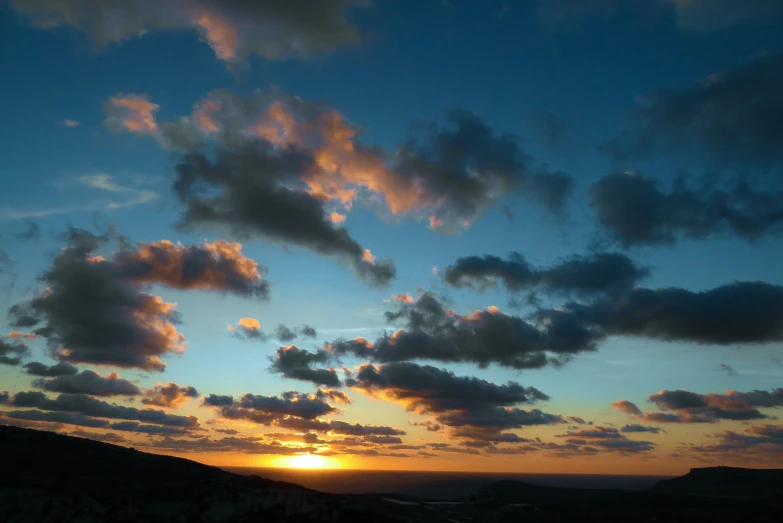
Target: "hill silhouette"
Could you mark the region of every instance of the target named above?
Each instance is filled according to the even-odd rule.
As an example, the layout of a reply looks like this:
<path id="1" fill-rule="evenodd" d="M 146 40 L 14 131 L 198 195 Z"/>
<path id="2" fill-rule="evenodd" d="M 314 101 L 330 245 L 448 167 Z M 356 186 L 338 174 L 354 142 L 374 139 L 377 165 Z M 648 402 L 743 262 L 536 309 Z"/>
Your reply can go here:
<path id="1" fill-rule="evenodd" d="M 780 521 L 780 489 L 783 470 L 732 469 L 727 467 L 695 469 L 683 477 L 663 481 L 647 491 L 559 488 L 514 481 L 499 481 L 480 488 L 474 495 L 447 503 L 408 496 L 386 495 L 336 495 L 317 492 L 292 483 L 239 475 L 181 458 L 151 454 L 111 444 L 38 430 L 0 426 L 0 447 L 4 461 L 0 471 L 0 521 L 19 523 L 61 523 L 78 522 L 147 523 L 354 522 L 408 521 L 416 523 L 445 521 L 542 522 L 664 521 L 769 523 Z"/>

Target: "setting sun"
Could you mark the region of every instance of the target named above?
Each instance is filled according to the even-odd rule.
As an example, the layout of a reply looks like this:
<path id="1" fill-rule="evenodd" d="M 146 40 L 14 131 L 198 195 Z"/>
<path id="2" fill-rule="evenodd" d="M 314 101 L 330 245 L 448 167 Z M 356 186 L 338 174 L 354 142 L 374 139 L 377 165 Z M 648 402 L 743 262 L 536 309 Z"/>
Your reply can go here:
<path id="1" fill-rule="evenodd" d="M 275 460 L 274 464 L 278 467 L 304 469 L 316 469 L 339 468 L 339 462 L 332 458 L 309 453 L 300 455 L 290 456 Z"/>

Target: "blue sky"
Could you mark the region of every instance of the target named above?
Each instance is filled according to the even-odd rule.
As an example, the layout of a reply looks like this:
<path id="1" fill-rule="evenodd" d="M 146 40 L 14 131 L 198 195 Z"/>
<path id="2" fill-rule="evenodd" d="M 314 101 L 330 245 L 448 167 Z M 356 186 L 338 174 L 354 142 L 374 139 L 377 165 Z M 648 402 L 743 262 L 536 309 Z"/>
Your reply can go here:
<path id="1" fill-rule="evenodd" d="M 193 385 L 203 394 L 275 396 L 289 389 L 312 393 L 317 388 L 268 371 L 279 343 L 273 334 L 277 324 L 315 326 L 318 336 L 294 342 L 311 352 L 340 337 L 375 339 L 387 325 L 383 312 L 396 309 L 392 295 L 434 293 L 463 315 L 495 305 L 505 314 L 522 316 L 564 305 L 574 296 L 540 293 L 541 305 L 513 309 L 508 300 L 526 296 L 502 284 L 483 290 L 444 284 L 443 271 L 462 257 L 521 253 L 531 265 L 542 268 L 594 252 L 596 238 L 611 238 L 612 228 L 601 222 L 589 197 L 592 185 L 609 174 L 634 170 L 668 188 L 679 172 L 700 195 L 724 186 L 745 175 L 780 208 L 781 162 L 762 169 L 752 162 L 725 164 L 709 147 L 689 147 L 687 138 L 671 133 L 682 147 L 661 148 L 656 154 L 616 159 L 598 146 L 645 125 L 635 111 L 649 94 L 688 92 L 714 74 L 734 71 L 780 51 L 783 10 L 770 1 L 769 11 L 735 10 L 723 2 L 662 0 L 626 3 L 604 2 L 587 9 L 567 0 L 374 2 L 366 7 L 334 8 L 362 35 L 359 42 L 273 60 L 250 46 L 245 58 L 221 61 L 206 36 L 176 21 L 173 29 L 134 19 L 113 1 L 106 8 L 146 34 L 101 46 L 94 37 L 100 22 L 81 12 L 80 24 L 66 22 L 67 2 L 39 2 L 60 25 L 36 28 L 35 2 L 16 0 L 0 12 L 0 67 L 9 81 L 0 82 L 3 139 L 0 143 L 0 247 L 12 262 L 0 276 L 7 291 L 0 298 L 0 309 L 24 302 L 40 289 L 34 278 L 46 271 L 65 242 L 59 235 L 70 225 L 99 233 L 110 223 L 137 245 L 166 239 L 186 245 L 237 239 L 225 230 L 175 228 L 184 209 L 171 188 L 182 153 L 151 135 L 107 126 L 106 100 L 140 94 L 156 105 L 156 125 L 188 116 L 214 88 L 249 97 L 256 91 L 280 91 L 334 111 L 359 129 L 357 141 L 386 151 L 389 164 L 417 122 L 443 122 L 445 112 L 456 108 L 476 114 L 496 135 L 511 133 L 520 150 L 532 157 L 536 172 L 563 172 L 573 183 L 561 214 L 553 214 L 533 198 L 512 190 L 476 213 L 469 228 L 457 234 L 428 228 L 427 212 L 391 215 L 382 203 L 353 202 L 344 225 L 350 236 L 380 259 L 393 259 L 397 276 L 384 286 L 371 286 L 345 263 L 277 238 L 241 238 L 243 255 L 267 267 L 272 296 L 265 302 L 222 292 L 175 289 L 157 283 L 146 289 L 176 304 L 188 349 L 180 356 L 166 357 L 166 373 L 77 362 L 80 370 L 114 371 L 146 390 L 159 381 Z M 646 409 L 646 397 L 661 390 L 686 389 L 700 394 L 775 389 L 783 377 L 783 367 L 775 363 L 783 331 L 723 344 L 644 332 L 603 337 L 596 351 L 578 353 L 567 365 L 518 370 L 493 363 L 484 369 L 471 362 L 417 361 L 502 385 L 512 379 L 552 396 L 542 409 L 560 416 L 575 415 L 600 425 L 619 427 L 630 420 L 609 406 L 624 397 Z M 696 239 L 675 232 L 676 241 L 630 245 L 611 240 L 600 250 L 623 254 L 651 272 L 637 284 L 650 289 L 672 287 L 698 292 L 741 281 L 760 281 L 778 289 L 783 283 L 779 265 L 783 249 L 779 221 L 751 240 L 723 226 Z M 459 448 L 464 442 L 447 432 L 430 433 L 407 424 L 439 413 L 412 414 L 393 402 L 370 398 L 360 387 L 344 388 L 355 402 L 338 415 L 341 420 L 406 429 L 405 444 L 437 437 Z M 650 471 L 673 471 L 670 456 L 682 443 L 700 444 L 719 429 L 746 430 L 740 422 L 721 420 L 723 426 L 673 424 L 667 435 L 652 435 Z M 586 470 L 626 471 L 634 456 L 608 452 L 568 456 Z M 232 338 L 226 327 L 246 317 L 257 318 L 269 339 L 265 342 Z M 21 366 L 0 366 L 0 389 L 14 393 L 32 389 Z M 381 457 L 351 463 L 353 467 L 432 468 L 425 459 Z M 54 363 L 44 335 L 29 341 L 30 361 Z M 183 408 L 202 422 L 226 417 L 198 399 Z M 532 465 L 539 471 L 559 469 L 564 461 L 538 450 Z M 213 10 L 212 1 L 193 0 L 193 5 L 233 23 L 236 12 Z M 205 449 L 206 462 L 243 462 L 241 452 L 212 454 Z M 517 433 L 551 438 L 565 427 L 520 428 Z M 470 456 L 466 466 L 486 470 L 507 466 Z M 241 430 L 248 438 L 276 430 L 244 424 Z M 40 228 L 40 238 L 18 239 L 31 221 Z M 454 468 L 456 453 L 435 458 L 441 468 Z M 108 175 L 115 190 L 96 188 L 96 175 Z M 334 368 L 368 363 L 349 355 Z M 309 42 L 311 28 L 295 26 L 298 38 Z M 237 21 L 241 44 L 254 35 Z M 779 93 L 762 100 L 780 109 Z M 767 131 L 779 137 L 780 120 Z M 757 130 L 738 120 L 734 128 Z M 752 103 L 740 93 L 735 104 Z"/>

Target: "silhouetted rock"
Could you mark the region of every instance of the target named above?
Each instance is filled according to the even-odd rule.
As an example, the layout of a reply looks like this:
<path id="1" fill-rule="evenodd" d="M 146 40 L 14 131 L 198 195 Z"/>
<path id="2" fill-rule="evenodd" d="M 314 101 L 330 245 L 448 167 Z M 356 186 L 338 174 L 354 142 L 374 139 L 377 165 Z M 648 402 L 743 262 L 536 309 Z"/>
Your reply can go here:
<path id="1" fill-rule="evenodd" d="M 777 469 L 751 469 L 719 466 L 719 467 L 694 468 L 687 474 L 681 477 L 661 481 L 652 488 L 651 492 L 662 493 L 671 493 L 746 499 L 756 499 L 783 500 L 783 470 Z"/>

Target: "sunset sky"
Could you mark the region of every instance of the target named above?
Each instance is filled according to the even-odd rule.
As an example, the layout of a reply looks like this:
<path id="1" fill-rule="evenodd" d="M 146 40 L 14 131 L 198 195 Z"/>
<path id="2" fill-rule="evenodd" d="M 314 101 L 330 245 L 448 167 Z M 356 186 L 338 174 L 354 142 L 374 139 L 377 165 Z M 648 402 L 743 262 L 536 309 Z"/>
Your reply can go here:
<path id="1" fill-rule="evenodd" d="M 5 310 L 0 340 L 0 423 L 56 431 L 220 465 L 575 473 L 674 474 L 708 464 L 783 466 L 783 262 L 783 2 L 775 0 L 289 0 L 12 0 L 0 3 L 0 121 L 0 309 Z"/>

